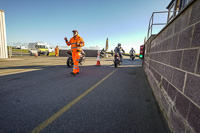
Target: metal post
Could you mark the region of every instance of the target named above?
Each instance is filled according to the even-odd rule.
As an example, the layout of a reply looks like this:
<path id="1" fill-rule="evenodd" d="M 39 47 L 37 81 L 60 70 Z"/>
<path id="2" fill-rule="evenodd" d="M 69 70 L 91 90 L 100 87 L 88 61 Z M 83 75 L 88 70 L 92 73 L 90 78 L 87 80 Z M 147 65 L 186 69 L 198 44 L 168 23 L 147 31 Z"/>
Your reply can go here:
<path id="1" fill-rule="evenodd" d="M 13 47 L 9 46 L 9 58 L 11 58 L 12 54 L 12 48 Z"/>
<path id="2" fill-rule="evenodd" d="M 168 23 L 169 22 L 170 10 L 168 10 L 167 22 Z"/>
<path id="3" fill-rule="evenodd" d="M 173 19 L 176 15 L 176 9 L 178 0 L 175 0 L 174 3 L 174 8 L 173 12 L 174 10 L 173 15 Z"/>
<path id="4" fill-rule="evenodd" d="M 149 20 L 149 25 L 148 29 L 147 38 L 149 38 L 149 34 L 150 26 L 150 22 Z M 151 20 L 151 19 L 150 18 L 150 20 Z"/>
<path id="5" fill-rule="evenodd" d="M 151 31 L 151 35 L 152 35 L 153 23 L 154 13 L 152 14 L 152 18 Z"/>
<path id="6" fill-rule="evenodd" d="M 149 25 L 148 29 L 147 40 L 149 37 L 149 33 L 151 25 L 151 21 L 153 14 L 152 12 L 152 15 L 149 21 Z"/>

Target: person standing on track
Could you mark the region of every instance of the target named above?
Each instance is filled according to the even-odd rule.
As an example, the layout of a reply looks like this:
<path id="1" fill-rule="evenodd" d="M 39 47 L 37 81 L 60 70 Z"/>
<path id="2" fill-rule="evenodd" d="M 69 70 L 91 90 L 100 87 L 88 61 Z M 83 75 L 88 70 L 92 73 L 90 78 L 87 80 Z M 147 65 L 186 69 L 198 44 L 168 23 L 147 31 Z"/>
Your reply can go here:
<path id="1" fill-rule="evenodd" d="M 59 54 L 59 50 L 58 45 L 55 49 L 55 55 L 57 58 Z"/>
<path id="2" fill-rule="evenodd" d="M 74 70 L 70 73 L 74 75 L 79 74 L 79 65 L 78 67 L 80 55 L 82 51 L 82 48 L 85 44 L 83 40 L 83 38 L 78 35 L 78 31 L 76 30 L 71 31 L 73 32 L 73 37 L 69 40 L 71 41 L 68 41 L 66 36 L 64 39 L 65 41 L 68 46 L 70 46 L 71 44 L 72 57 L 74 64 L 73 69 Z"/>

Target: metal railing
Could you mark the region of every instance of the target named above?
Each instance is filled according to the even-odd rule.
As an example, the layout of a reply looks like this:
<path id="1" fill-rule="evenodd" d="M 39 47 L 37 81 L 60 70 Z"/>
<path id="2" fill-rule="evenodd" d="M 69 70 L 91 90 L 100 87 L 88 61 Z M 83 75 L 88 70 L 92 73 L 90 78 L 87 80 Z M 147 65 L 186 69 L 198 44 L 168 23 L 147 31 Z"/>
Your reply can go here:
<path id="1" fill-rule="evenodd" d="M 153 12 L 151 17 L 149 21 L 149 24 L 147 36 L 147 41 L 148 39 L 152 34 L 154 24 L 155 25 L 165 25 L 171 21 L 175 16 L 176 15 L 171 15 L 170 17 L 169 13 L 172 12 L 173 12 L 173 14 L 177 12 L 178 11 L 162 11 L 158 12 Z M 157 14 L 161 14 L 162 13 L 168 13 L 166 23 L 154 23 L 154 15 Z"/>

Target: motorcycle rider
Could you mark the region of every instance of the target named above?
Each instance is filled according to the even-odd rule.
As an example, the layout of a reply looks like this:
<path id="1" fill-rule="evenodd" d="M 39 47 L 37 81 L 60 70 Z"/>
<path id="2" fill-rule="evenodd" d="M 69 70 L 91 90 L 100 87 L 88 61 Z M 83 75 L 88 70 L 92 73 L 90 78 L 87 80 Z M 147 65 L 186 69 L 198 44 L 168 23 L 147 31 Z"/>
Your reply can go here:
<path id="1" fill-rule="evenodd" d="M 111 56 L 113 56 L 113 50 L 111 50 Z"/>
<path id="2" fill-rule="evenodd" d="M 122 51 L 124 55 L 125 52 L 121 46 L 121 43 L 118 43 L 118 45 L 115 49 L 115 51 L 114 49 L 115 53 L 118 53 L 120 57 L 121 60 L 121 62 L 123 57 L 121 52 Z"/>
<path id="3" fill-rule="evenodd" d="M 105 52 L 106 52 L 104 48 L 103 48 L 100 53 L 100 56 L 103 57 L 105 56 Z"/>
<path id="4" fill-rule="evenodd" d="M 64 39 L 65 40 L 67 45 L 69 46 L 71 45 L 72 54 L 72 58 L 74 63 L 73 70 L 71 73 L 71 74 L 76 75 L 78 72 L 79 74 L 79 65 L 78 67 L 81 51 L 82 53 L 82 49 L 81 46 L 82 48 L 85 44 L 83 40 L 83 38 L 78 35 L 78 31 L 76 30 L 71 31 L 73 32 L 73 37 L 69 40 L 71 41 L 68 41 L 66 36 Z"/>
<path id="5" fill-rule="evenodd" d="M 58 46 L 56 46 L 55 51 L 55 55 L 57 58 L 59 54 L 59 50 Z"/>
<path id="6" fill-rule="evenodd" d="M 134 58 L 135 50 L 132 48 L 134 47 L 132 47 L 129 53 L 130 53 L 130 58 L 132 54 Z"/>

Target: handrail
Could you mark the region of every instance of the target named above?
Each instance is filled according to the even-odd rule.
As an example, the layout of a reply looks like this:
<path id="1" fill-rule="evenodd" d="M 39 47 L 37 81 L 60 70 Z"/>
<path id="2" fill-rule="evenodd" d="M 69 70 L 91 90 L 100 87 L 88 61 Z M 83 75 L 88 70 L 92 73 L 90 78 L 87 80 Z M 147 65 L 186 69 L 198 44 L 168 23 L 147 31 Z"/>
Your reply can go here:
<path id="1" fill-rule="evenodd" d="M 152 34 L 153 26 L 154 25 L 165 25 L 170 22 L 170 20 L 174 18 L 175 16 L 174 15 L 170 16 L 169 17 L 169 12 L 173 12 L 173 13 L 178 11 L 161 11 L 159 12 L 153 12 L 149 21 L 149 24 L 147 36 L 147 41 L 148 39 Z M 154 14 L 159 14 L 160 13 L 168 13 L 167 20 L 167 22 L 165 23 L 154 23 Z"/>

